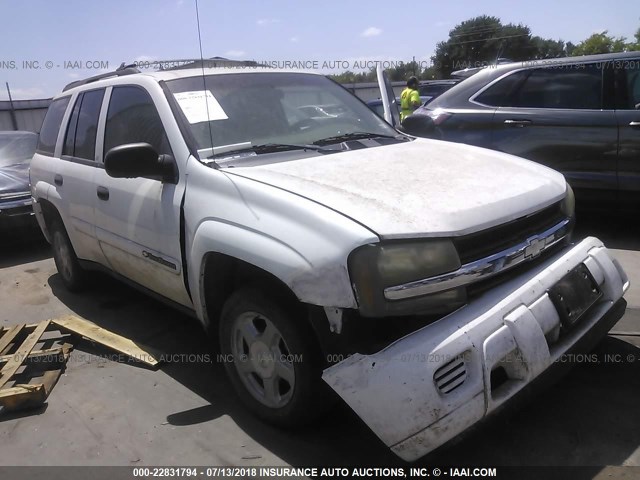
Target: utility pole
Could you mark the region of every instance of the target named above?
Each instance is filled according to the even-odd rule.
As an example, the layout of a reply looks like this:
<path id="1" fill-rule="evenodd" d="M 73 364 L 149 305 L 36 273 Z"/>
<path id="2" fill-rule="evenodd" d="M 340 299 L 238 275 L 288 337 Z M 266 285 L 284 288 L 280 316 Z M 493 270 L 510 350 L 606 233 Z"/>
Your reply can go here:
<path id="1" fill-rule="evenodd" d="M 10 114 L 13 126 L 13 129 L 17 131 L 18 129 L 17 121 L 14 107 L 8 82 L 6 82 L 6 86 L 8 94 L 10 105 Z"/>

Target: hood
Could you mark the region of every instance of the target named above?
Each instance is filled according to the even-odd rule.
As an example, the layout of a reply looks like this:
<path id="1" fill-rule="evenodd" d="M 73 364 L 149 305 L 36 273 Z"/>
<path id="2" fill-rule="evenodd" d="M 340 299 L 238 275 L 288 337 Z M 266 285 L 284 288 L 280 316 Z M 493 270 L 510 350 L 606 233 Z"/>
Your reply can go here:
<path id="1" fill-rule="evenodd" d="M 29 162 L 24 162 L 18 164 L 0 167 L 0 193 L 12 193 L 29 192 Z"/>
<path id="2" fill-rule="evenodd" d="M 564 177 L 559 173 L 541 165 L 510 155 L 478 147 L 426 139 L 417 139 L 410 142 L 356 150 L 322 156 L 252 167 L 234 168 L 228 172 L 275 186 L 315 201 L 341 213 L 364 225 L 383 238 L 396 238 L 464 235 L 510 221 L 541 209 L 564 197 L 566 188 Z"/>

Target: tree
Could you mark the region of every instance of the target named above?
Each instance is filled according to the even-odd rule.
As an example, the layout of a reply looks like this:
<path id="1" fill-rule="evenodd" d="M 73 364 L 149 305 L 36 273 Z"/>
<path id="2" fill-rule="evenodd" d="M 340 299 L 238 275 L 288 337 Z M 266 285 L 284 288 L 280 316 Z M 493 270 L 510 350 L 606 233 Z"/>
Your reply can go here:
<path id="1" fill-rule="evenodd" d="M 576 45 L 569 41 L 547 39 L 537 36 L 532 36 L 528 26 L 521 24 L 502 24 L 498 17 L 483 15 L 461 22 L 450 31 L 448 40 L 437 43 L 435 55 L 431 57 L 433 65 L 421 71 L 417 63 L 411 62 L 388 69 L 389 78 L 393 81 L 405 81 L 411 74 L 423 79 L 448 78 L 452 71 L 467 68 L 480 67 L 496 63 L 499 58 L 507 58 L 514 61 L 627 51 L 640 50 L 640 27 L 634 35 L 636 41 L 627 43 L 625 37 L 615 37 L 608 35 L 607 31 L 593 35 Z M 341 83 L 362 82 L 376 82 L 376 72 L 373 68 L 370 72 L 359 73 L 347 72 L 332 76 Z"/>
<path id="2" fill-rule="evenodd" d="M 629 43 L 627 46 L 627 50 L 632 51 L 636 51 L 640 50 L 640 28 L 638 28 L 638 29 L 634 35 L 635 39 L 635 42 Z"/>
<path id="3" fill-rule="evenodd" d="M 435 66 L 431 66 L 427 67 L 421 72 L 420 77 L 421 80 L 429 80 L 439 78 L 438 76 L 438 72 Z"/>
<path id="4" fill-rule="evenodd" d="M 388 70 L 388 76 L 391 81 L 406 81 L 409 77 L 414 76 L 419 77 L 422 72 L 420 67 L 417 62 L 413 61 L 401 64 Z"/>
<path id="5" fill-rule="evenodd" d="M 595 33 L 578 44 L 570 54 L 574 56 L 579 55 L 588 55 L 621 52 L 626 51 L 630 45 L 626 43 L 626 37 L 614 37 L 607 34 L 607 30 L 600 33 Z"/>
<path id="6" fill-rule="evenodd" d="M 376 69 L 372 68 L 369 72 L 365 72 L 355 73 L 349 70 L 346 71 L 339 74 L 331 75 L 329 76 L 339 83 L 360 83 L 373 82 L 377 81 Z"/>
<path id="7" fill-rule="evenodd" d="M 503 25 L 498 17 L 484 15 L 464 21 L 453 28 L 449 33 L 449 39 L 437 44 L 435 54 L 432 59 L 439 76 L 447 76 L 454 70 L 476 67 L 494 63 L 498 58 L 505 57 L 515 61 L 529 59 L 536 51 L 536 47 L 532 39 L 529 27 L 521 24 L 516 25 L 512 24 Z"/>
<path id="8" fill-rule="evenodd" d="M 574 45 L 569 42 L 565 43 L 564 41 L 560 40 L 545 39 L 534 35 L 531 40 L 534 48 L 534 52 L 531 58 L 536 59 L 553 58 L 564 57 L 567 53 L 568 49 Z"/>

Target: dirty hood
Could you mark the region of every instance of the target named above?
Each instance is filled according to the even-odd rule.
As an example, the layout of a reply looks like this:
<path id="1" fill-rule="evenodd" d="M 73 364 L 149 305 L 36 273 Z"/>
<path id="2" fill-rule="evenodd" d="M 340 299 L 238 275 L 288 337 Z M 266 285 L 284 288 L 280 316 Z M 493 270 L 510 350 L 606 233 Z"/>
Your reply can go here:
<path id="1" fill-rule="evenodd" d="M 536 211 L 564 197 L 566 186 L 564 178 L 561 174 L 535 163 L 495 151 L 454 143 L 423 139 L 417 139 L 410 142 L 374 147 L 259 166 L 235 168 L 229 172 L 278 187 L 320 203 L 347 216 L 364 225 L 383 238 L 395 238 L 463 235 L 494 226 Z"/>

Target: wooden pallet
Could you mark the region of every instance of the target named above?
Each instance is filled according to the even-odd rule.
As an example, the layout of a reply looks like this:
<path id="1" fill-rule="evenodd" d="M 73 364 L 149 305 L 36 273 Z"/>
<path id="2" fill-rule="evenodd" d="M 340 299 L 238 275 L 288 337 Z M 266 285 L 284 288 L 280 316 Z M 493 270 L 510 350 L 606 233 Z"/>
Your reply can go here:
<path id="1" fill-rule="evenodd" d="M 157 357 L 159 357 L 159 353 L 155 353 L 148 347 L 143 347 L 129 339 L 103 328 L 83 318 L 73 315 L 67 315 L 50 320 L 51 323 L 63 330 L 102 345 L 110 349 L 124 354 L 137 361 L 152 367 L 157 368 L 160 362 Z"/>
<path id="2" fill-rule="evenodd" d="M 41 406 L 46 400 L 63 371 L 73 346 L 70 342 L 70 335 L 62 333 L 58 326 L 48 320 L 37 324 L 22 324 L 0 329 L 0 414 L 6 411 L 12 411 Z"/>
<path id="3" fill-rule="evenodd" d="M 75 315 L 69 315 L 33 324 L 23 324 L 10 327 L 0 328 L 0 415 L 6 411 L 12 411 L 41 406 L 46 400 L 65 368 L 66 363 L 73 348 L 72 338 L 85 338 L 119 352 L 125 354 L 139 362 L 155 368 L 159 366 L 158 354 L 151 353 L 150 349 L 145 349 L 131 340 L 116 334 Z"/>

